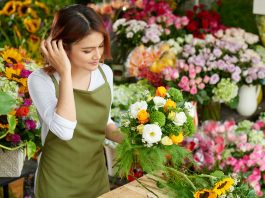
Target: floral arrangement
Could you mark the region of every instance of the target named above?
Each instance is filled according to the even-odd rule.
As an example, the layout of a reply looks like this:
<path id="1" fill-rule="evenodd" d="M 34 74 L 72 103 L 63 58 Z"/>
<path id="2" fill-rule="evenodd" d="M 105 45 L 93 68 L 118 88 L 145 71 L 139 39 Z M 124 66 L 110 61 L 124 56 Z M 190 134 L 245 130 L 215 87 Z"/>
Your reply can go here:
<path id="1" fill-rule="evenodd" d="M 0 21 L 1 29 L 0 34 L 1 46 L 9 46 L 18 47 L 22 46 L 28 50 L 32 57 L 36 58 L 41 59 L 39 51 L 39 45 L 41 40 L 48 30 L 51 24 L 52 16 L 49 8 L 46 4 L 39 1 L 34 1 L 28 0 L 22 1 L 18 1 L 10 0 L 12 1 L 1 2 L 2 8 L 0 11 Z"/>
<path id="2" fill-rule="evenodd" d="M 184 143 L 186 147 L 193 152 L 193 157 L 201 171 L 212 170 L 220 168 L 226 173 L 235 173 L 242 177 L 242 182 L 246 182 L 253 187 L 256 193 L 259 197 L 263 197 L 264 182 L 263 182 L 265 162 L 263 156 L 265 153 L 265 143 L 264 139 L 265 123 L 263 118 L 255 122 L 251 122 L 247 120 L 241 122 L 237 124 L 233 121 L 225 121 L 224 123 L 212 121 L 205 122 L 202 126 L 198 133 L 195 134 L 194 138 L 186 139 Z"/>
<path id="3" fill-rule="evenodd" d="M 168 193 L 169 197 L 183 197 L 206 198 L 220 198 L 241 197 L 256 198 L 254 190 L 247 185 L 239 182 L 240 178 L 236 174 L 230 175 L 226 175 L 221 171 L 215 171 L 209 174 L 192 174 L 186 171 L 179 171 L 170 167 L 165 167 L 164 174 L 164 180 L 158 180 L 158 187 L 166 188 Z"/>
<path id="4" fill-rule="evenodd" d="M 122 144 L 118 145 L 116 149 L 117 154 L 116 165 L 118 174 L 125 176 L 132 175 L 135 169 L 141 167 L 142 172 L 150 173 L 150 172 L 161 169 L 169 160 L 172 165 L 179 165 L 188 155 L 188 151 L 180 146 L 179 145 L 185 136 L 189 136 L 193 134 L 195 130 L 193 119 L 195 115 L 195 110 L 192 104 L 189 102 L 184 101 L 181 91 L 174 88 L 168 90 L 164 87 L 157 87 L 155 96 L 153 98 L 150 93 L 146 92 L 146 97 L 140 101 L 138 101 L 131 105 L 128 112 L 124 116 L 121 121 L 121 129 L 124 134 L 125 138 Z"/>
<path id="5" fill-rule="evenodd" d="M 0 149 L 9 150 L 14 150 L 23 147 L 27 147 L 27 154 L 30 159 L 33 156 L 40 144 L 40 127 L 38 119 L 37 111 L 33 105 L 28 92 L 27 85 L 27 78 L 33 70 L 37 69 L 38 67 L 32 60 L 27 57 L 25 50 L 21 49 L 10 48 L 6 48 L 0 52 L 0 92 L 6 94 L 10 97 L 15 101 L 13 104 L 12 109 L 0 115 Z"/>
<path id="6" fill-rule="evenodd" d="M 188 17 L 189 21 L 188 25 L 186 27 L 189 33 L 192 33 L 194 37 L 201 38 L 205 38 L 205 35 L 211 33 L 211 34 L 221 29 L 225 29 L 225 27 L 221 22 L 221 18 L 219 14 L 216 11 L 212 10 L 206 10 L 204 5 L 200 4 L 199 6 L 195 5 L 192 10 L 190 10 L 186 11 L 186 16 Z"/>

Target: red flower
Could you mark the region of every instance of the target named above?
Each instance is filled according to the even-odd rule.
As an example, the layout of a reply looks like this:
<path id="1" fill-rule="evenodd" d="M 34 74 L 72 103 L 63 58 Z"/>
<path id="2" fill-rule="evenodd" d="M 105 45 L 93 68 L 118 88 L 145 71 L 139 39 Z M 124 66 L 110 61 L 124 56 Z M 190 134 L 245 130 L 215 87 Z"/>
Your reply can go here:
<path id="1" fill-rule="evenodd" d="M 27 116 L 29 112 L 29 111 L 28 107 L 24 106 L 23 106 L 19 108 L 18 108 L 16 112 L 16 116 L 20 117 Z"/>

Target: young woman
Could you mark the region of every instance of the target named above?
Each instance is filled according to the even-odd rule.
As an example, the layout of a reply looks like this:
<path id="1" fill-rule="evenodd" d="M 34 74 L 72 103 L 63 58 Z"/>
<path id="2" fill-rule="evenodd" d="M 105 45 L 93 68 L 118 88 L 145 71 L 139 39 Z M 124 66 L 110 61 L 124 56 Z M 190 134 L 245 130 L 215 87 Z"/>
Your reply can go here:
<path id="1" fill-rule="evenodd" d="M 36 176 L 35 191 L 36 198 L 94 198 L 110 190 L 103 149 L 103 142 L 105 138 L 118 142 L 122 142 L 122 137 L 118 129 L 110 118 L 110 112 L 112 96 L 113 80 L 112 70 L 106 65 L 99 63 L 105 58 L 110 57 L 110 41 L 101 19 L 92 9 L 82 5 L 74 5 L 61 9 L 55 16 L 51 30 L 51 34 L 49 38 L 41 43 L 41 49 L 44 56 L 49 65 L 32 73 L 29 77 L 28 81 L 29 91 L 32 99 L 38 111 L 42 126 L 41 136 L 43 147 Z"/>

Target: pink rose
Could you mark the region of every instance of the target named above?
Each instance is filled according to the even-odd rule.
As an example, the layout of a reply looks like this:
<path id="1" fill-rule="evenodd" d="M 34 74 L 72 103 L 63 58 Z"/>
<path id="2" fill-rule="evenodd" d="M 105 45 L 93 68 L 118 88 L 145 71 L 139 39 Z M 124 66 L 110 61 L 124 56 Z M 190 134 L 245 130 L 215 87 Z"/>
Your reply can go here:
<path id="1" fill-rule="evenodd" d="M 191 94 L 193 95 L 197 94 L 197 90 L 196 86 L 192 86 L 191 90 L 190 91 Z"/>

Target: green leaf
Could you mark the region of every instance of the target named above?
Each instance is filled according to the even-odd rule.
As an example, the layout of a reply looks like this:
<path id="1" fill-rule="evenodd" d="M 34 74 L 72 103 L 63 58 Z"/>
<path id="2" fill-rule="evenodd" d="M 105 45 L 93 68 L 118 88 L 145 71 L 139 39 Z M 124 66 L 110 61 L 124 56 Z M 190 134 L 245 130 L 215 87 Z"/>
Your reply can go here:
<path id="1" fill-rule="evenodd" d="M 36 146 L 34 142 L 30 141 L 26 143 L 28 144 L 26 145 L 27 147 L 27 153 L 28 159 L 32 158 L 34 155 L 36 150 Z"/>
<path id="2" fill-rule="evenodd" d="M 236 109 L 238 105 L 239 101 L 239 96 L 236 97 L 229 101 L 231 102 L 227 103 L 226 104 L 232 109 Z"/>
<path id="3" fill-rule="evenodd" d="M 16 102 L 14 98 L 13 99 L 10 95 L 6 94 L 8 93 L 0 92 L 0 102 L 1 100 L 0 107 L 0 115 L 3 115 L 9 113 L 12 109 L 15 104 L 15 102 Z"/>
<path id="4" fill-rule="evenodd" d="M 8 125 L 9 123 L 8 131 L 9 133 L 14 134 L 14 131 L 16 127 L 16 117 L 13 115 L 7 115 Z"/>
<path id="5" fill-rule="evenodd" d="M 220 178 L 224 177 L 224 173 L 221 171 L 218 170 L 214 171 L 214 172 L 209 175 L 211 175 L 215 177 Z"/>

